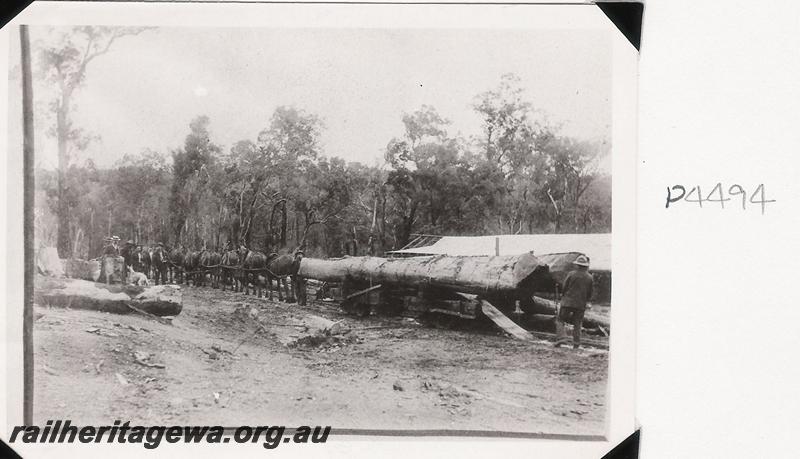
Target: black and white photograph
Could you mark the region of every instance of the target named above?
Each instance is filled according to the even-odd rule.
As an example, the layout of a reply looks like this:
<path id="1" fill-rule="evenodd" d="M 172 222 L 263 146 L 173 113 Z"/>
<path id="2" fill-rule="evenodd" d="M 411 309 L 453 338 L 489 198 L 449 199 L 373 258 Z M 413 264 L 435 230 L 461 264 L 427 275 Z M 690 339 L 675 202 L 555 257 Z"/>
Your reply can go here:
<path id="1" fill-rule="evenodd" d="M 488 2 L 213 0 L 5 0 L 0 3 L 0 178 L 0 273 L 1 457 L 131 457 L 450 458 L 557 458 L 796 457 L 799 307 L 790 281 L 798 249 L 800 144 L 797 128 L 800 3 L 789 0 L 762 2 L 699 0 L 539 0 Z"/>
<path id="2" fill-rule="evenodd" d="M 632 295 L 620 296 L 612 278 L 624 240 L 614 234 L 634 216 L 614 211 L 618 185 L 634 179 L 613 173 L 625 159 L 634 132 L 619 133 L 616 80 L 635 79 L 635 65 L 619 66 L 619 30 L 597 11 L 597 26 L 562 24 L 498 27 L 425 22 L 417 27 L 302 24 L 249 26 L 81 23 L 27 25 L 34 148 L 33 242 L 34 423 L 59 418 L 86 425 L 104 425 L 119 418 L 143 425 L 254 425 L 264 420 L 285 425 L 319 424 L 354 433 L 506 436 L 600 441 L 609 435 L 611 359 L 634 349 L 610 344 L 622 318 L 631 337 Z M 9 35 L 8 150 L 21 157 L 23 142 L 21 42 L 16 26 Z M 584 14 L 580 6 L 569 6 L 563 17 Z M 516 12 L 485 7 L 492 17 Z"/>

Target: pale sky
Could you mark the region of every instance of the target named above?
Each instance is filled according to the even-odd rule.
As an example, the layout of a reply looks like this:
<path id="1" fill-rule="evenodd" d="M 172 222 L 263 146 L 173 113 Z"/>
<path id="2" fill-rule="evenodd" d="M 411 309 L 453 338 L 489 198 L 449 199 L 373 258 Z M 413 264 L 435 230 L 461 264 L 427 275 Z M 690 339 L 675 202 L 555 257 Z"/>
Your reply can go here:
<path id="1" fill-rule="evenodd" d="M 280 105 L 292 105 L 320 116 L 325 124 L 321 139 L 324 154 L 376 165 L 390 139 L 403 134 L 402 112 L 411 112 L 424 104 L 434 106 L 442 116 L 452 121 L 448 133 L 468 137 L 480 134 L 480 119 L 470 106 L 478 93 L 496 88 L 505 72 L 519 75 L 529 101 L 556 122 L 564 123 L 563 133 L 587 140 L 611 140 L 611 41 L 607 32 L 564 30 L 525 31 L 521 30 L 300 29 L 159 28 L 116 41 L 109 52 L 90 63 L 85 86 L 75 95 L 75 124 L 101 136 L 79 158 L 92 158 L 98 166 L 110 166 L 126 153 L 137 154 L 147 147 L 168 156 L 169 151 L 182 146 L 191 119 L 202 114 L 210 116 L 212 139 L 227 149 L 238 140 L 255 140 L 259 131 L 268 125 L 273 110 Z M 55 141 L 43 135 L 45 127 L 39 122 L 37 141 L 37 165 L 50 168 L 56 165 Z M 18 82 L 11 82 L 11 142 L 18 140 Z M 18 61 L 18 46 L 12 42 L 11 62 Z M 35 43 L 37 29 L 32 27 L 32 38 Z"/>

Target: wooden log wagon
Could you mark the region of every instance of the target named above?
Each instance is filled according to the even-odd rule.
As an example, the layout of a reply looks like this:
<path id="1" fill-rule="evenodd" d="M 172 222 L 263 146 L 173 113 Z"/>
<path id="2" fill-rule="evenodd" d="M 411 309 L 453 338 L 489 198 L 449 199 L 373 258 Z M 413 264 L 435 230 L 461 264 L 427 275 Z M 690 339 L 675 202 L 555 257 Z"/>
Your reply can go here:
<path id="1" fill-rule="evenodd" d="M 548 264 L 542 262 L 530 252 L 519 255 L 501 256 L 452 256 L 440 255 L 405 258 L 349 257 L 334 259 L 302 258 L 298 268 L 298 277 L 318 280 L 334 285 L 329 294 L 339 300 L 343 309 L 352 313 L 366 315 L 372 310 L 389 314 L 435 312 L 473 319 L 482 313 L 512 334 L 520 331 L 511 329 L 509 320 L 504 320 L 503 314 L 520 315 L 524 313 L 551 315 L 555 313 L 553 302 L 535 295 L 540 292 L 548 295 L 555 291 L 557 282 Z M 608 328 L 608 322 L 598 315 L 593 315 L 585 320 L 590 327 L 600 324 Z"/>

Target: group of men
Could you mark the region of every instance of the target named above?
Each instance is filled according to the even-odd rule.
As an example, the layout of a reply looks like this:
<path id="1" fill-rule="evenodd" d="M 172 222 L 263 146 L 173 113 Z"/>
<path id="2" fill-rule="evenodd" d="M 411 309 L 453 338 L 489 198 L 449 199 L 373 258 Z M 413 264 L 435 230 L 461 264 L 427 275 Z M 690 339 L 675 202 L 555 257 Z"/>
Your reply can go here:
<path id="1" fill-rule="evenodd" d="M 120 242 L 120 238 L 117 236 L 111 236 L 103 238 L 103 255 L 120 256 L 120 248 L 119 246 Z"/>
<path id="2" fill-rule="evenodd" d="M 133 240 L 128 240 L 122 245 L 121 240 L 118 236 L 108 236 L 103 239 L 104 244 L 102 252 L 104 256 L 120 256 L 124 258 L 125 268 L 131 267 L 138 271 L 142 271 L 145 267 L 143 262 L 143 258 L 149 259 L 149 253 L 145 258 L 145 253 L 141 245 L 137 245 Z M 159 246 L 164 246 L 160 242 Z"/>

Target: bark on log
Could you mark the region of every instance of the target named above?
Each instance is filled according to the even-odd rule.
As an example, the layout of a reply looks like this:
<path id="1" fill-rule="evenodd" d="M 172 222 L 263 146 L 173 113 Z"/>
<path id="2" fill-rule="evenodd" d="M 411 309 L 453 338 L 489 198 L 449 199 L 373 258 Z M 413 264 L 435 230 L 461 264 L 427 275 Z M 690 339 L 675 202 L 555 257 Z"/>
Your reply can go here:
<path id="1" fill-rule="evenodd" d="M 584 315 L 584 324 L 594 327 L 601 326 L 607 330 L 610 328 L 610 320 L 604 316 L 587 309 Z M 537 312 L 543 312 L 555 315 L 557 310 L 556 302 L 544 298 L 533 296 L 533 302 L 537 309 Z"/>
<path id="2" fill-rule="evenodd" d="M 531 293 L 541 287 L 550 284 L 551 279 L 547 265 L 541 264 L 533 254 L 527 253 L 522 255 L 506 256 L 431 256 L 404 258 L 350 257 L 329 260 L 306 258 L 301 260 L 297 274 L 302 277 L 331 282 L 340 282 L 349 279 L 376 284 L 440 287 L 461 292 L 476 294 L 527 291 Z"/>
<path id="3" fill-rule="evenodd" d="M 36 280 L 34 297 L 37 304 L 76 309 L 84 309 L 121 314 L 129 314 L 134 312 L 128 305 L 132 305 L 148 313 L 158 316 L 176 316 L 182 311 L 182 294 L 179 286 L 173 285 L 162 285 L 146 287 L 127 285 L 110 285 L 75 279 L 60 279 L 46 278 L 39 276 Z"/>

